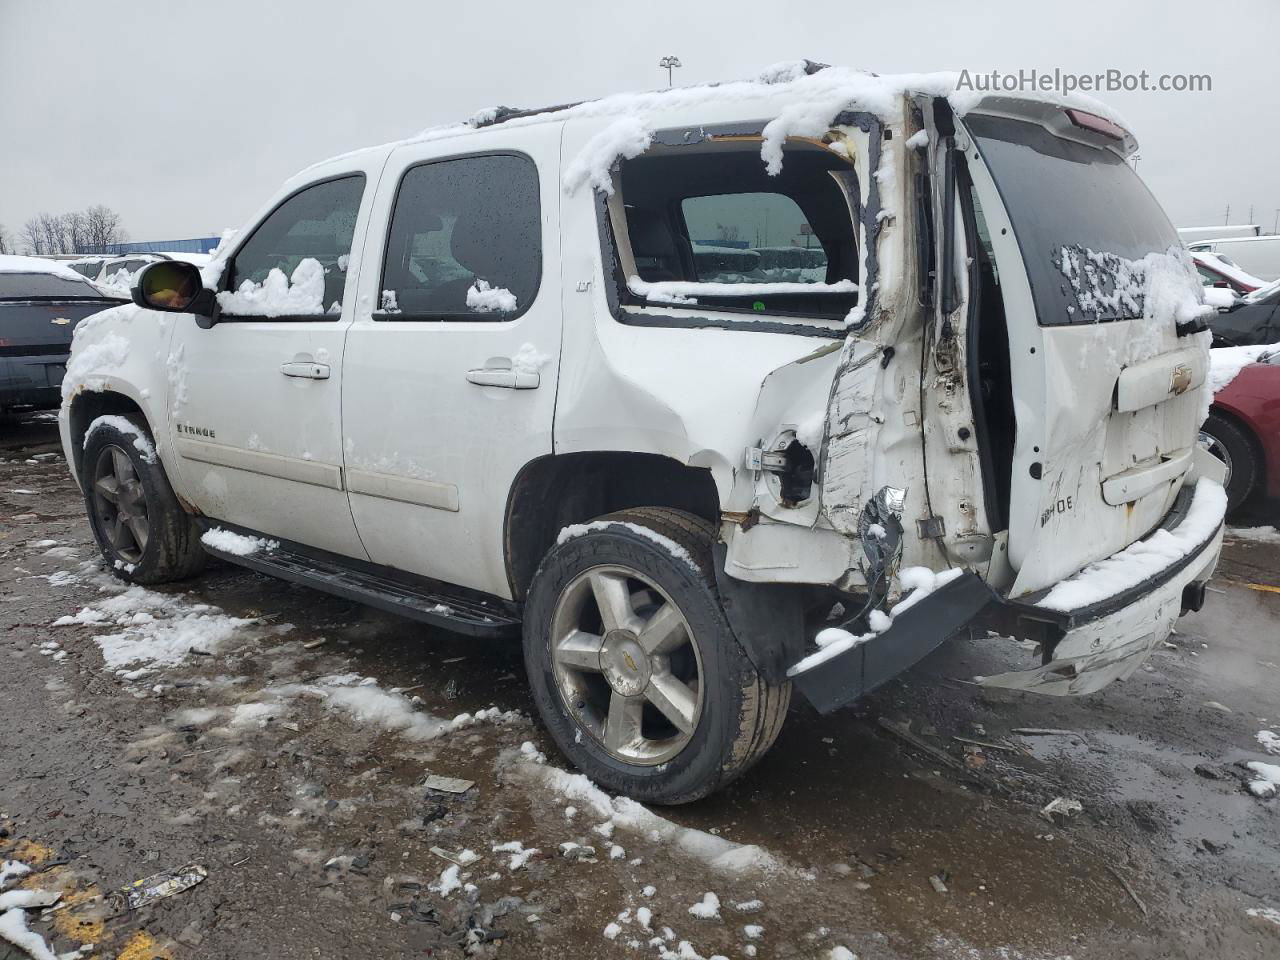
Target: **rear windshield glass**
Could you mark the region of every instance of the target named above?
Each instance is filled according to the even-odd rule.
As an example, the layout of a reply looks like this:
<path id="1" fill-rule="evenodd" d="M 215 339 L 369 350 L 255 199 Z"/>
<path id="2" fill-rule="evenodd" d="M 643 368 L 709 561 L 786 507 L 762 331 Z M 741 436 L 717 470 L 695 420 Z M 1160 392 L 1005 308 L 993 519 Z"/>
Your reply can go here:
<path id="1" fill-rule="evenodd" d="M 86 281 L 78 281 L 52 274 L 40 273 L 0 273 L 0 300 L 14 300 L 58 298 L 103 298 L 102 294 Z"/>
<path id="2" fill-rule="evenodd" d="M 1116 275 L 1129 275 L 1133 264 L 1151 253 L 1165 253 L 1181 244 L 1176 231 L 1157 202 L 1129 165 L 1113 152 L 1058 138 L 1039 124 L 1015 120 L 972 114 L 964 118 L 994 179 L 1010 218 L 1023 256 L 1041 326 L 1129 319 L 1142 316 L 1141 298 L 1114 296 Z M 1090 302 L 1081 303 L 1080 285 L 1070 282 L 1071 271 L 1092 268 Z"/>

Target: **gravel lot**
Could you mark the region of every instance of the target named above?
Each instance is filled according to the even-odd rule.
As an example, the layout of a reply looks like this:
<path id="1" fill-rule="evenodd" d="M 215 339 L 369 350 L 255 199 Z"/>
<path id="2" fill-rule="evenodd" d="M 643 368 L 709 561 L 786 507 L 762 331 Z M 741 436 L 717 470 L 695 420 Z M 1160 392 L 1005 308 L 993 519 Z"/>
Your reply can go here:
<path id="1" fill-rule="evenodd" d="M 691 807 L 648 811 L 602 796 L 565 767 L 533 720 L 518 647 L 482 644 L 224 565 L 179 588 L 123 594 L 95 564 L 97 555 L 47 417 L 0 422 L 0 860 L 21 859 L 38 870 L 14 886 L 61 891 L 63 906 L 31 924 L 61 952 L 92 942 L 98 956 L 126 958 L 499 957 L 829 957 L 840 946 L 863 958 L 1280 957 L 1280 800 L 1251 796 L 1246 761 L 1272 761 L 1257 734 L 1280 726 L 1280 543 L 1231 540 L 1205 611 L 1181 619 L 1176 634 L 1132 680 L 1079 700 L 978 689 L 967 678 L 1001 670 L 1024 654 L 998 639 L 950 644 L 868 700 L 824 719 L 798 701 L 770 756 L 732 789 Z M 195 862 L 208 871 L 202 884 L 131 911 L 116 892 L 128 882 Z M 155 645 L 176 638 L 170 664 L 126 659 L 139 637 Z M 475 781 L 463 794 L 430 788 L 429 775 Z M 1058 818 L 1040 811 L 1058 797 L 1080 802 L 1081 812 Z M 515 843 L 539 851 L 526 858 L 493 847 Z M 192 635 L 208 643 L 205 654 L 181 646 Z M 909 724 L 914 744 L 885 728 Z"/>

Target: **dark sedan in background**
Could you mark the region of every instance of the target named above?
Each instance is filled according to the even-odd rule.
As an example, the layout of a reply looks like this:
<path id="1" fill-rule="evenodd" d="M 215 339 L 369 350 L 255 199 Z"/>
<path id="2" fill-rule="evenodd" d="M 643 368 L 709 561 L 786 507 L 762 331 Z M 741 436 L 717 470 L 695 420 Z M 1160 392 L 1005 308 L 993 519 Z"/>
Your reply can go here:
<path id="1" fill-rule="evenodd" d="M 1220 312 L 1209 321 L 1215 347 L 1264 345 L 1280 342 L 1280 281 L 1276 281 L 1243 296 L 1227 309 Z"/>
<path id="2" fill-rule="evenodd" d="M 0 256 L 0 411 L 54 409 L 61 404 L 60 388 L 76 324 L 90 315 L 127 301 L 107 294 L 77 273 L 55 262 L 34 257 Z"/>

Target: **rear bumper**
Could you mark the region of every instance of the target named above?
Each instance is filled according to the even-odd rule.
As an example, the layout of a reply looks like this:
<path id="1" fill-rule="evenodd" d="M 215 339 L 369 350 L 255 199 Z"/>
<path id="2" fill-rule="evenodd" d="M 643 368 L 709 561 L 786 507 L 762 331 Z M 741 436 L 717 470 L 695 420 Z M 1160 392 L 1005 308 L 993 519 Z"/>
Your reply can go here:
<path id="1" fill-rule="evenodd" d="M 1203 587 L 1217 568 L 1224 529 L 1220 510 L 1215 520 L 1177 560 L 1139 582 L 1101 600 L 1071 609 L 1052 609 L 1034 601 L 1000 601 L 986 608 L 983 625 L 996 632 L 1034 640 L 1040 644 L 1044 663 L 1035 668 L 979 678 L 985 686 L 1027 690 L 1050 695 L 1080 695 L 1095 692 L 1115 680 L 1130 676 L 1170 634 L 1175 620 L 1187 610 L 1198 609 L 1203 601 Z M 1204 524 L 1203 512 L 1198 520 L 1189 514 L 1196 487 L 1188 487 L 1161 529 L 1174 533 L 1192 533 L 1183 524 L 1194 524 L 1197 532 Z"/>

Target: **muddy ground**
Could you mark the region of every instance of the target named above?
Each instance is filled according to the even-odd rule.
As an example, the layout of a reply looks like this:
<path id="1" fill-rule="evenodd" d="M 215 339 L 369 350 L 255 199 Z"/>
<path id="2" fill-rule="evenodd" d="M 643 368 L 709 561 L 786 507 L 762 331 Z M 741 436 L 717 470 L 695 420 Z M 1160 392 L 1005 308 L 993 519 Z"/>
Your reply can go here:
<path id="1" fill-rule="evenodd" d="M 1251 797 L 1243 762 L 1269 759 L 1256 734 L 1280 727 L 1280 589 L 1280 544 L 1230 542 L 1205 611 L 1181 619 L 1176 634 L 1133 679 L 1083 699 L 1065 700 L 981 689 L 966 681 L 1023 662 L 1004 640 L 950 644 L 865 702 L 824 718 L 797 701 L 773 752 L 733 788 L 697 805 L 653 812 L 696 833 L 678 834 L 555 773 L 569 769 L 534 722 L 518 648 L 468 640 L 226 565 L 141 604 L 141 615 L 232 627 L 213 656 L 188 654 L 172 665 L 109 667 L 95 638 L 121 627 L 51 624 L 111 598 L 50 420 L 0 423 L 0 858 L 22 859 L 38 869 L 20 885 L 61 891 L 63 908 L 29 920 L 60 952 L 91 942 L 99 956 L 124 958 L 509 957 L 827 957 L 840 946 L 863 958 L 1280 957 L 1280 867 L 1280 801 Z M 362 679 L 417 712 L 446 719 L 496 706 L 501 714 L 436 735 L 393 715 L 358 715 L 336 708 L 322 684 Z M 208 870 L 202 884 L 131 911 L 116 891 L 132 881 L 193 862 Z M 740 871 L 689 850 L 708 836 L 761 848 Z M 450 863 L 432 850 L 480 855 L 459 870 L 464 889 L 439 890 Z M 1083 811 L 1052 823 L 1040 809 L 1059 796 L 1079 801 Z M 491 848 L 514 840 L 539 851 L 521 867 Z M 427 788 L 429 774 L 474 780 L 462 795 Z M 699 918 L 688 911 L 710 891 L 720 899 L 719 917 Z M 907 724 L 934 754 L 889 733 L 881 723 Z M 562 856 L 567 842 L 594 846 L 595 856 Z M 1014 733 L 1029 726 L 1064 731 L 1037 736 Z"/>

